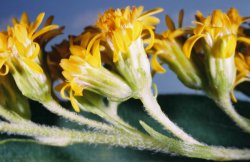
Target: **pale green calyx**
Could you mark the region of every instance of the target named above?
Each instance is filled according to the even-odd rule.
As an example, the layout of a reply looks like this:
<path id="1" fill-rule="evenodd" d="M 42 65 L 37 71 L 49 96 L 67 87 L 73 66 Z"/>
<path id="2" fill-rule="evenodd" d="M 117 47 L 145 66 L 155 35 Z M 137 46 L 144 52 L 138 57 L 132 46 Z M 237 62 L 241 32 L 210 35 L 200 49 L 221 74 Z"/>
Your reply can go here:
<path id="1" fill-rule="evenodd" d="M 132 42 L 128 49 L 127 53 L 119 53 L 119 59 L 120 60 L 115 63 L 116 67 L 119 72 L 125 79 L 133 91 L 133 92 L 135 96 L 143 90 L 151 87 L 152 79 L 150 71 L 150 64 L 144 49 L 143 43 L 141 38 L 136 39 L 138 40 Z"/>

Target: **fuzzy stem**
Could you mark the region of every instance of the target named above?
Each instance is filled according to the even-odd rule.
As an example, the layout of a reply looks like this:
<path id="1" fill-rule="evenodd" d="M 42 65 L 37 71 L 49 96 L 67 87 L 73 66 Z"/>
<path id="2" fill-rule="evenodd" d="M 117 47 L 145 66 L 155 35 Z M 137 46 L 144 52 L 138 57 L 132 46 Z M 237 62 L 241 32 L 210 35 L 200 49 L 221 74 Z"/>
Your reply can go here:
<path id="1" fill-rule="evenodd" d="M 238 126 L 245 131 L 245 132 L 250 133 L 250 124 L 248 120 L 244 117 L 239 114 L 235 109 L 231 102 L 229 95 L 225 97 L 221 97 L 221 98 L 216 100 L 215 98 L 215 101 L 220 108 L 234 121 L 237 125 Z"/>
<path id="2" fill-rule="evenodd" d="M 10 122 L 17 123 L 19 123 L 25 119 L 22 118 L 14 112 L 11 111 L 6 109 L 6 108 L 0 105 L 0 116 L 6 120 Z"/>
<path id="3" fill-rule="evenodd" d="M 250 160 L 250 150 L 231 149 L 227 149 L 222 147 L 208 146 L 204 146 L 194 144 L 190 144 L 174 139 L 167 137 L 164 140 L 164 142 L 158 141 L 147 135 L 135 136 L 129 135 L 125 133 L 117 134 L 113 135 L 109 134 L 93 132 L 83 132 L 66 129 L 63 129 L 41 126 L 33 124 L 11 124 L 3 122 L 0 125 L 0 132 L 6 132 L 12 134 L 26 135 L 27 136 L 36 137 L 44 144 L 60 146 L 70 145 L 76 143 L 102 144 L 107 144 L 115 146 L 131 147 L 150 150 L 157 151 L 165 153 L 173 153 L 184 156 L 198 158 L 221 161 L 232 160 Z"/>
<path id="4" fill-rule="evenodd" d="M 53 113 L 63 117 L 69 120 L 77 123 L 82 125 L 86 125 L 92 128 L 99 129 L 97 130 L 113 131 L 114 129 L 113 127 L 103 123 L 95 121 L 95 120 L 88 119 L 82 116 L 76 114 L 76 113 L 69 111 L 68 110 L 64 108 L 53 99 L 51 99 L 53 98 L 49 99 L 45 102 L 42 102 L 42 103 L 47 109 Z"/>
<path id="5" fill-rule="evenodd" d="M 125 122 L 121 119 L 119 117 L 117 114 L 113 114 L 109 112 L 104 110 L 105 109 L 95 107 L 91 107 L 90 106 L 89 111 L 92 113 L 97 115 L 102 118 L 109 123 L 113 125 L 117 128 L 123 130 L 127 132 L 135 131 L 137 130 Z M 82 106 L 81 104 L 80 106 Z M 107 109 L 109 109 L 108 107 Z"/>
<path id="6" fill-rule="evenodd" d="M 145 107 L 145 109 L 151 117 L 157 121 L 167 130 L 180 139 L 181 139 L 186 142 L 193 144 L 202 144 L 196 140 L 192 137 L 186 133 L 179 127 L 169 119 L 167 115 L 162 111 L 156 99 L 152 94 L 151 91 L 145 91 L 145 92 L 141 94 L 141 98 L 140 98 L 142 102 Z"/>

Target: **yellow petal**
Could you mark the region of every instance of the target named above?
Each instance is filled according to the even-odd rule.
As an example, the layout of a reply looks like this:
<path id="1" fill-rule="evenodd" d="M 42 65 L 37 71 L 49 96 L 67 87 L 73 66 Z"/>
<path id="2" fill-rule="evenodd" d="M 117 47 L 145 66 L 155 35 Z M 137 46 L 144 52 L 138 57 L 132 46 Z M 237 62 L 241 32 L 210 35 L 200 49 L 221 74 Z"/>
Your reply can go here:
<path id="1" fill-rule="evenodd" d="M 137 39 L 141 34 L 142 30 L 142 24 L 140 22 L 136 21 L 133 25 L 134 29 L 133 27 L 132 34 L 132 40 L 130 41 L 133 41 Z"/>
<path id="2" fill-rule="evenodd" d="M 101 38 L 102 36 L 102 34 L 98 34 L 94 36 L 90 41 L 87 47 L 87 49 L 86 53 L 89 53 L 95 41 Z"/>
<path id="3" fill-rule="evenodd" d="M 238 71 L 241 71 L 247 69 L 245 68 L 249 68 L 248 67 L 245 62 L 245 60 L 243 54 L 239 53 L 241 54 L 237 54 L 235 57 L 235 64 L 237 68 Z"/>
<path id="4" fill-rule="evenodd" d="M 204 37 L 204 35 L 200 34 L 202 35 L 195 35 L 191 37 L 187 40 L 186 41 L 184 45 L 183 46 L 183 51 L 185 55 L 189 58 L 190 58 L 191 52 L 194 45 L 200 38 Z"/>
<path id="5" fill-rule="evenodd" d="M 72 89 L 70 92 L 70 101 L 74 110 L 77 112 L 80 112 L 80 107 L 79 109 L 78 103 L 74 97 L 73 94 Z"/>
<path id="6" fill-rule="evenodd" d="M 39 14 L 36 19 L 34 23 L 32 23 L 31 27 L 30 25 L 29 33 L 30 35 L 29 34 L 30 39 L 31 37 L 36 30 L 38 28 L 42 21 L 45 15 L 45 13 L 43 12 Z"/>
<path id="7" fill-rule="evenodd" d="M 32 60 L 31 60 L 27 58 L 22 58 L 22 62 L 23 60 L 28 67 L 29 65 L 29 68 L 35 72 L 40 74 L 43 73 L 43 69 L 39 66 L 41 65 L 39 65 Z"/>
<path id="8" fill-rule="evenodd" d="M 153 55 L 152 58 L 151 62 L 153 70 L 154 70 L 159 73 L 163 73 L 167 71 L 160 65 L 160 64 L 157 59 L 157 57 L 159 54 L 160 53 L 157 54 L 157 53 Z"/>
<path id="9" fill-rule="evenodd" d="M 138 8 L 134 8 L 136 7 L 132 8 L 131 20 L 133 21 L 137 19 L 142 13 L 143 9 L 144 9 L 143 6 L 139 6 Z"/>
<path id="10" fill-rule="evenodd" d="M 232 90 L 234 90 L 236 86 L 245 81 L 245 79 L 244 79 L 250 72 L 246 70 L 247 71 L 239 72 L 241 73 L 237 74 L 237 77 L 236 77 L 234 85 L 230 93 L 230 96 L 233 102 L 237 102 L 237 100 L 234 94 L 234 91 Z"/>
<path id="11" fill-rule="evenodd" d="M 25 57 L 26 57 L 26 49 L 23 45 L 23 44 L 18 41 L 13 42 L 15 43 L 15 46 L 17 50 L 18 54 L 19 55 Z"/>
<path id="12" fill-rule="evenodd" d="M 101 61 L 100 46 L 100 40 L 99 40 L 95 42 L 93 46 L 93 58 L 95 61 L 94 66 L 100 68 L 101 66 Z"/>
<path id="13" fill-rule="evenodd" d="M 81 38 L 81 45 L 83 48 L 87 48 L 88 45 L 90 40 L 91 40 L 92 34 L 89 32 L 85 33 Z"/>
<path id="14" fill-rule="evenodd" d="M 65 82 L 64 82 L 60 84 L 55 87 L 56 90 L 61 92 L 60 93 L 60 94 L 63 99 L 65 99 L 69 100 L 69 97 L 65 95 L 65 91 L 69 88 L 70 88 L 70 84 Z"/>
<path id="15" fill-rule="evenodd" d="M 80 66 L 82 62 L 79 61 L 80 58 L 79 57 L 76 59 L 71 56 L 70 59 L 62 59 L 60 63 L 60 65 L 63 69 L 64 71 L 62 72 L 64 77 L 68 79 L 69 80 L 73 79 L 72 78 L 72 75 L 67 72 L 78 74 L 82 73 L 81 72 Z"/>
<path id="16" fill-rule="evenodd" d="M 150 35 L 150 39 L 151 37 L 150 42 L 146 48 L 145 49 L 146 51 L 152 48 L 154 44 L 154 37 L 155 39 L 154 33 L 152 29 L 152 27 L 148 26 L 143 28 L 147 29 L 145 30 L 149 30 L 148 31 Z"/>
<path id="17" fill-rule="evenodd" d="M 80 57 L 84 58 L 86 53 L 86 50 L 84 49 L 80 46 L 73 45 L 71 46 L 70 47 L 70 51 L 72 55 L 80 56 Z"/>
<path id="18" fill-rule="evenodd" d="M 160 20 L 160 19 L 157 18 L 152 16 L 147 16 L 149 17 L 145 17 L 142 22 L 142 24 L 146 25 L 146 26 L 159 24 Z"/>
<path id="19" fill-rule="evenodd" d="M 71 86 L 71 88 L 74 92 L 74 96 L 82 96 L 83 94 L 82 95 L 83 88 L 76 83 L 72 81 L 70 84 Z"/>
<path id="20" fill-rule="evenodd" d="M 126 47 L 123 40 L 123 36 L 121 32 L 122 31 L 115 31 L 113 34 L 112 41 L 115 48 L 117 48 L 117 50 L 122 52 L 124 53 L 126 52 L 128 47 Z"/>
<path id="21" fill-rule="evenodd" d="M 8 36 L 5 34 L 1 32 L 0 33 L 0 52 L 5 52 L 8 46 Z"/>
<path id="22" fill-rule="evenodd" d="M 250 39 L 246 37 L 238 37 L 237 40 L 244 43 L 250 44 Z"/>
<path id="23" fill-rule="evenodd" d="M 26 54 L 27 58 L 31 59 L 32 60 L 38 57 L 40 51 L 40 47 L 38 43 L 32 43 L 26 51 L 29 52 L 30 49 L 32 53 L 31 54 L 31 55 Z"/>
<path id="24" fill-rule="evenodd" d="M 27 29 L 25 28 L 26 27 L 18 24 L 14 26 L 14 32 L 15 36 L 19 42 L 23 43 L 23 44 L 27 42 L 28 36 Z"/>
<path id="25" fill-rule="evenodd" d="M 113 60 L 114 63 L 118 61 L 119 57 L 119 51 L 115 50 L 114 49 Z"/>
<path id="26" fill-rule="evenodd" d="M 152 15 L 156 14 L 163 11 L 165 9 L 160 8 L 156 8 L 151 10 L 150 10 L 143 13 L 138 19 L 139 20 L 143 20 L 144 18 L 149 16 Z"/>
<path id="27" fill-rule="evenodd" d="M 32 36 L 30 35 L 32 40 L 33 40 L 45 33 L 51 30 L 53 30 L 59 28 L 59 26 L 57 25 L 50 25 L 45 27 L 44 27 L 33 35 Z"/>
<path id="28" fill-rule="evenodd" d="M 26 12 L 23 12 L 20 20 L 20 24 L 25 25 L 29 25 L 30 21 L 29 23 L 29 19 L 28 16 Z"/>

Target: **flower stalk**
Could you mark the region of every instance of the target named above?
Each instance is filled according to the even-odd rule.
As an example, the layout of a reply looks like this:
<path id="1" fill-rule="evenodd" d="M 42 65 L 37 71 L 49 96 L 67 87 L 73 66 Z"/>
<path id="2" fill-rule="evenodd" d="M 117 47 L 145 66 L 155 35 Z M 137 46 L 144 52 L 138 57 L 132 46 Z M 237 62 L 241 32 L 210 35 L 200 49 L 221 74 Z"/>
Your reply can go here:
<path id="1" fill-rule="evenodd" d="M 202 144 L 196 140 L 185 132 L 168 118 L 168 117 L 161 109 L 161 108 L 156 99 L 156 97 L 154 97 L 150 91 L 144 91 L 146 92 L 142 93 L 140 100 L 141 100 L 145 108 L 145 109 L 150 116 L 158 122 L 167 130 L 175 136 L 184 141 L 187 143 L 196 144 Z"/>
<path id="2" fill-rule="evenodd" d="M 55 128 L 30 124 L 24 124 L 26 125 L 3 123 L 3 121 L 0 125 L 0 131 L 9 133 L 10 134 L 16 134 L 29 136 L 39 140 L 43 144 L 59 146 L 71 145 L 75 143 L 101 144 L 106 144 L 115 146 L 130 147 L 155 151 L 166 153 L 173 153 L 184 156 L 196 158 L 200 158 L 210 160 L 222 161 L 237 160 L 246 160 L 250 158 L 250 150 L 229 149 L 221 147 L 190 144 L 171 138 L 164 137 L 164 141 L 159 141 L 147 135 L 139 136 L 130 135 L 125 133 L 119 134 L 119 136 L 116 134 L 108 134 L 93 132 L 81 132 L 73 130 Z"/>

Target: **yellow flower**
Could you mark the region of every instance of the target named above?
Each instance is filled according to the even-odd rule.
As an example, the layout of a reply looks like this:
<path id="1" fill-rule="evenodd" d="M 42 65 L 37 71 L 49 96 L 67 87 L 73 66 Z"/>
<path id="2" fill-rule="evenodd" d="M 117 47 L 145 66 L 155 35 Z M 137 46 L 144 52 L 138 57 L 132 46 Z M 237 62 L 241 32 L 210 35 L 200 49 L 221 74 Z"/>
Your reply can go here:
<path id="1" fill-rule="evenodd" d="M 235 62 L 237 70 L 237 77 L 235 82 L 237 83 L 235 84 L 238 84 L 244 80 L 245 79 L 247 79 L 247 76 L 250 72 L 250 55 L 248 52 L 247 54 L 237 53 L 237 55 L 235 57 Z"/>
<path id="2" fill-rule="evenodd" d="M 249 50 L 250 50 L 248 46 L 247 51 L 247 52 L 243 54 L 244 53 L 240 53 L 240 52 L 235 55 L 235 62 L 237 70 L 237 73 L 235 81 L 234 86 L 235 87 L 241 83 L 245 81 L 250 81 L 250 76 L 249 78 L 250 70 L 250 54 Z M 234 102 L 237 102 L 237 100 L 235 96 L 234 97 L 233 88 L 231 92 L 231 97 Z"/>
<path id="3" fill-rule="evenodd" d="M 181 10 L 179 14 L 178 24 L 178 28 L 176 28 L 174 23 L 172 19 L 167 15 L 165 19 L 168 30 L 163 32 L 161 35 L 157 34 L 155 40 L 152 50 L 148 52 L 153 54 L 151 62 L 152 68 L 155 72 L 161 73 L 165 72 L 165 70 L 157 60 L 158 56 L 159 58 L 163 63 L 167 63 L 170 69 L 174 71 L 179 79 L 183 82 L 182 83 L 191 88 L 198 89 L 202 88 L 201 87 L 201 80 L 198 74 L 198 72 L 195 66 L 192 61 L 192 59 L 188 59 L 183 52 L 182 47 L 184 42 L 187 38 L 187 35 L 190 34 L 190 30 L 183 28 L 182 27 L 182 22 L 184 14 L 184 10 Z"/>
<path id="4" fill-rule="evenodd" d="M 133 6 L 131 10 L 129 6 L 124 9 L 116 9 L 118 10 L 111 9 L 107 10 L 104 14 L 99 16 L 99 18 L 96 23 L 97 27 L 99 27 L 102 31 L 104 37 L 107 41 L 114 52 L 113 57 L 113 62 L 117 62 L 119 57 L 119 53 L 126 53 L 128 50 L 133 41 L 137 40 L 142 34 L 143 29 L 144 30 L 148 30 L 151 36 L 152 41 L 149 44 L 147 48 L 148 49 L 152 47 L 154 40 L 154 36 L 153 32 L 154 26 L 152 25 L 155 25 L 159 23 L 159 19 L 155 17 L 151 16 L 152 15 L 161 12 L 162 10 L 161 8 L 157 8 L 143 13 L 143 7 L 141 6 L 137 8 Z"/>
<path id="5" fill-rule="evenodd" d="M 13 21 L 13 25 L 12 27 L 8 27 L 8 45 L 10 49 L 11 47 L 12 56 L 11 56 L 14 61 L 18 61 L 22 64 L 23 63 L 25 63 L 29 68 L 38 73 L 42 73 L 43 71 L 39 64 L 38 56 L 40 51 L 40 47 L 38 43 L 34 42 L 35 39 L 49 31 L 58 28 L 58 25 L 48 25 L 42 28 L 38 31 L 36 33 L 36 31 L 40 25 L 43 19 L 45 14 L 41 13 L 37 16 L 36 20 L 32 23 L 30 23 L 28 17 L 26 13 L 23 13 L 19 23 L 14 17 Z"/>
<path id="6" fill-rule="evenodd" d="M 238 14 L 237 10 L 233 8 L 231 8 L 227 13 L 227 14 L 224 13 L 220 10 L 214 10 L 211 16 L 203 17 L 201 12 L 197 13 L 196 17 L 198 20 L 198 22 L 196 22 L 196 26 L 193 31 L 194 35 L 188 39 L 185 43 L 183 47 L 183 49 L 187 57 L 189 58 L 191 54 L 192 49 L 194 45 L 199 39 L 204 38 L 207 46 L 211 49 L 211 51 L 212 55 L 216 58 L 228 58 L 234 55 L 236 46 L 238 28 L 241 23 L 247 19 L 242 17 Z"/>
<path id="7" fill-rule="evenodd" d="M 40 46 L 36 41 L 37 38 L 59 27 L 56 25 L 46 25 L 37 31 L 44 17 L 44 13 L 39 14 L 34 22 L 30 22 L 26 13 L 23 13 L 20 20 L 13 18 L 13 26 L 9 26 L 7 30 L 7 41 L 5 36 L 1 36 L 1 38 L 5 52 L 5 54 L 7 50 L 8 57 L 4 63 L 0 58 L 0 61 L 5 64 L 5 67 L 9 70 L 15 81 L 17 86 L 24 96 L 34 100 L 42 102 L 42 101 L 47 100 L 50 94 L 50 81 L 41 66 L 42 61 L 42 57 L 41 53 Z M 1 73 L 7 74 L 8 71 L 1 68 Z M 6 46 L 6 41 L 7 43 L 7 49 Z M 30 90 L 32 87 L 32 91 Z"/>
<path id="8" fill-rule="evenodd" d="M 172 19 L 167 14 L 165 18 L 165 19 L 168 30 L 163 32 L 162 34 L 156 36 L 152 51 L 149 51 L 149 53 L 153 53 L 152 59 L 151 61 L 152 69 L 159 73 L 163 73 L 166 71 L 165 70 L 160 64 L 157 59 L 157 57 L 160 57 L 164 59 L 162 60 L 168 60 L 172 63 L 174 58 L 175 60 L 175 53 L 173 47 L 175 46 L 179 46 L 179 43 L 178 38 L 183 37 L 187 32 L 182 29 L 181 30 L 184 13 L 184 12 L 182 9 L 179 13 L 178 24 L 179 29 L 176 29 L 175 25 Z"/>
<path id="9" fill-rule="evenodd" d="M 66 80 L 66 82 L 59 85 L 56 89 L 60 89 L 61 95 L 64 99 L 70 100 L 73 107 L 76 112 L 80 111 L 77 100 L 76 101 L 75 96 L 83 96 L 83 90 L 86 89 L 94 92 L 115 101 L 121 101 L 126 99 L 131 96 L 132 92 L 130 88 L 127 84 L 122 78 L 115 74 L 109 71 L 104 67 L 102 65 L 100 50 L 100 45 L 99 40 L 92 39 L 96 36 L 96 33 L 87 32 L 79 36 L 81 40 L 79 45 L 73 44 L 72 40 L 69 47 L 71 55 L 68 59 L 62 59 L 60 65 L 64 71 L 62 73 Z M 68 95 L 64 94 L 68 91 Z"/>

